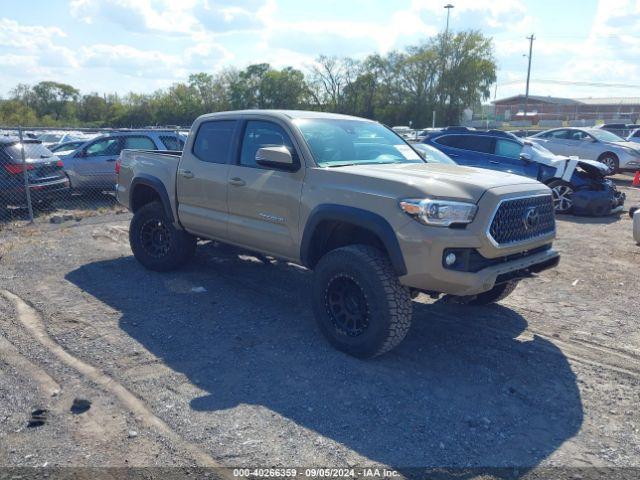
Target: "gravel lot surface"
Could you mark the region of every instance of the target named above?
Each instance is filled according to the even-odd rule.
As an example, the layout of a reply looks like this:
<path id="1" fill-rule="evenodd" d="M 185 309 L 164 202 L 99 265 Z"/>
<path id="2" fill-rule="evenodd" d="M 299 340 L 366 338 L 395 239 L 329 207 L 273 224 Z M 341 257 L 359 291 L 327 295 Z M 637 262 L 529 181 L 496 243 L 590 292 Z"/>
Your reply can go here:
<path id="1" fill-rule="evenodd" d="M 471 308 L 421 296 L 414 303 L 414 323 L 406 341 L 391 353 L 370 361 L 355 360 L 330 348 L 316 328 L 309 303 L 310 273 L 302 268 L 211 243 L 200 244 L 196 259 L 183 270 L 165 275 L 144 270 L 132 257 L 127 240 L 128 214 L 109 214 L 55 224 L 13 227 L 0 231 L 0 294 L 0 335 L 0 466 L 160 466 L 164 465 L 283 466 L 341 466 L 386 465 L 399 468 L 434 466 L 545 467 L 640 466 L 640 290 L 639 286 L 640 248 L 632 239 L 632 222 L 626 213 L 606 218 L 559 217 L 557 248 L 563 256 L 559 268 L 525 281 L 500 305 Z M 627 206 L 640 203 L 640 189 L 630 187 L 630 176 L 617 176 L 617 182 L 628 195 Z M 75 398 L 89 400 L 92 406 L 83 413 L 70 411 Z M 27 425 L 35 409 L 45 409 L 43 426 Z"/>

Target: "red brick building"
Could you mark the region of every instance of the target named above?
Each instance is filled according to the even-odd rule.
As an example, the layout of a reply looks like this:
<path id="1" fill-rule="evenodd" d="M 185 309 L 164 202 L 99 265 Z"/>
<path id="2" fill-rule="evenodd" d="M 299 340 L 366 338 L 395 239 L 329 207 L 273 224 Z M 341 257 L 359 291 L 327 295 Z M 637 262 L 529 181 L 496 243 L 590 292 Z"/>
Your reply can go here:
<path id="1" fill-rule="evenodd" d="M 529 95 L 526 117 L 524 111 L 525 95 L 517 95 L 492 102 L 495 110 L 496 120 L 505 122 L 514 121 L 528 120 L 535 124 L 542 120 L 570 121 L 581 120 L 586 120 L 591 122 L 617 120 L 624 122 L 635 123 L 640 116 L 640 97 L 581 98 L 569 98 Z"/>

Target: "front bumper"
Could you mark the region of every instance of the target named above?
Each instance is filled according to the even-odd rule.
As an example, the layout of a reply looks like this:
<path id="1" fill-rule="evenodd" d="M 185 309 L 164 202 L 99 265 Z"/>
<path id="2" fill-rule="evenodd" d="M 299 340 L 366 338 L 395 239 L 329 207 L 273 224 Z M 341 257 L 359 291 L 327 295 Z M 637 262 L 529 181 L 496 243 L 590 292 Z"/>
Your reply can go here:
<path id="1" fill-rule="evenodd" d="M 558 265 L 560 258 L 559 253 L 551 248 L 541 252 L 504 262 L 484 268 L 476 272 L 459 272 L 442 267 L 435 275 L 418 275 L 410 278 L 401 277 L 401 282 L 407 286 L 423 291 L 452 294 L 461 296 L 474 295 L 488 291 L 498 284 L 513 280 L 529 277 Z"/>
<path id="2" fill-rule="evenodd" d="M 592 216 L 604 216 L 621 210 L 626 199 L 625 193 L 620 192 L 612 186 L 604 190 L 579 190 L 573 193 L 573 213 L 577 215 Z"/>
<path id="3" fill-rule="evenodd" d="M 559 254 L 548 247 L 556 236 L 554 232 L 519 243 L 497 246 L 491 241 L 486 229 L 501 201 L 526 196 L 550 195 L 549 189 L 540 183 L 540 187 L 514 186 L 510 188 L 498 188 L 487 191 L 478 203 L 478 214 L 472 223 L 461 229 L 430 227 L 411 220 L 397 230 L 397 237 L 401 247 L 408 272 L 399 278 L 402 285 L 422 291 L 442 293 L 454 295 L 474 295 L 490 290 L 498 282 L 506 281 L 510 278 L 521 278 L 557 265 Z M 457 271 L 444 265 L 443 258 L 450 249 L 471 249 L 486 260 L 477 271 Z"/>

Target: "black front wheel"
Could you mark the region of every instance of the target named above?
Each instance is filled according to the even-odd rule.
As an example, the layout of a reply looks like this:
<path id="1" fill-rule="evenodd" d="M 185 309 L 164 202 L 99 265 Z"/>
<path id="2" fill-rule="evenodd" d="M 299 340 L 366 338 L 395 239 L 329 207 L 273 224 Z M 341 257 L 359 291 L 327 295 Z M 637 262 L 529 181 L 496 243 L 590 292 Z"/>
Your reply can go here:
<path id="1" fill-rule="evenodd" d="M 176 269 L 188 261 L 194 255 L 197 239 L 183 230 L 175 228 L 165 213 L 163 206 L 157 202 L 153 202 L 142 207 L 135 213 L 130 226 L 129 236 L 131 248 L 136 259 L 146 268 L 157 271 L 168 271 Z"/>
<path id="2" fill-rule="evenodd" d="M 315 269 L 312 300 L 315 317 L 321 331 L 334 347 L 351 355 L 362 358 L 368 358 L 383 354 L 396 347 L 404 338 L 410 328 L 412 309 L 409 289 L 400 284 L 387 256 L 378 249 L 365 245 L 352 245 L 333 250 L 322 257 Z"/>

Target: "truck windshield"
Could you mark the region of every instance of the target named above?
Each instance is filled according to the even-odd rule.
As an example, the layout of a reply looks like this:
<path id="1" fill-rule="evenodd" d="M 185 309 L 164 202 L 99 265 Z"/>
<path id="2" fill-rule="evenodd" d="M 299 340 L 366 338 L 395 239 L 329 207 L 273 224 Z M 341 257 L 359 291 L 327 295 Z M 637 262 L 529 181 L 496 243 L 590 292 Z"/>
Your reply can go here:
<path id="1" fill-rule="evenodd" d="M 304 136 L 317 164 L 322 167 L 337 167 L 351 165 L 388 163 L 424 163 L 416 151 L 408 145 L 396 134 L 387 128 L 377 123 L 356 120 L 342 119 L 303 119 L 294 119 L 294 123 Z"/>

